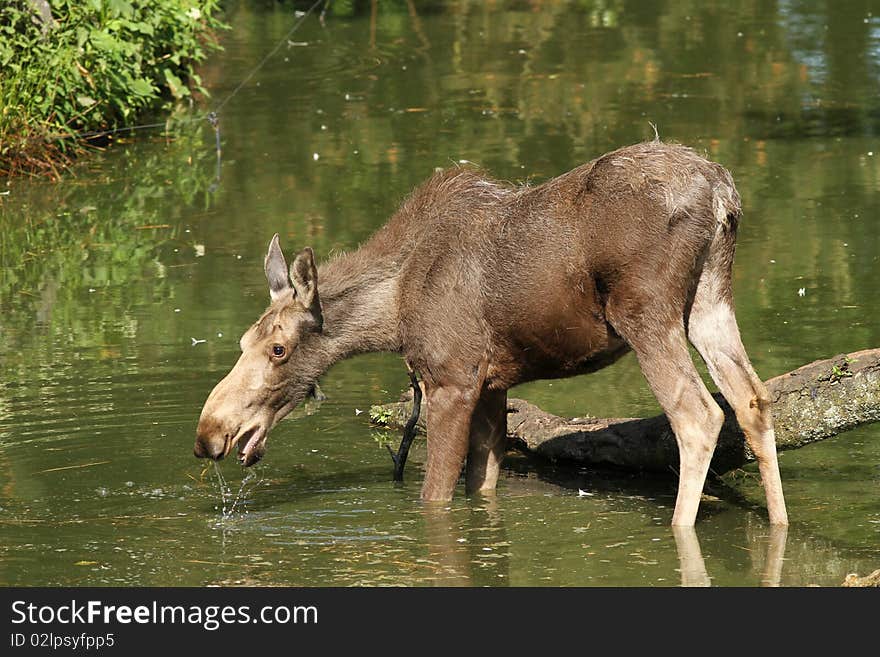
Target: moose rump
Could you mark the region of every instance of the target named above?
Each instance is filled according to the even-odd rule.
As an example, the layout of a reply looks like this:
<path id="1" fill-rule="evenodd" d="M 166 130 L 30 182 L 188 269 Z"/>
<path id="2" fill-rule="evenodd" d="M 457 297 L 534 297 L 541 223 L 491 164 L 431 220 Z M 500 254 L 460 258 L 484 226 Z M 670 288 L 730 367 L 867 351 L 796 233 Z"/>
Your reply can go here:
<path id="1" fill-rule="evenodd" d="M 451 494 L 462 463 L 466 461 L 468 490 L 494 489 L 504 448 L 507 388 L 532 379 L 562 377 L 601 369 L 632 348 L 649 383 L 676 431 L 682 456 L 680 490 L 674 523 L 692 525 L 723 414 L 704 386 L 690 358 L 686 341 L 692 340 L 736 412 L 752 446 L 766 456 L 763 472 L 773 522 L 785 522 L 773 433 L 763 385 L 750 366 L 734 319 L 731 276 L 740 200 L 728 171 L 680 146 L 652 142 L 620 149 L 535 188 L 511 188 L 462 169 L 439 174 L 417 193 L 427 227 L 400 277 L 401 342 L 408 362 L 424 376 L 428 406 L 428 463 L 423 496 L 446 500 Z"/>

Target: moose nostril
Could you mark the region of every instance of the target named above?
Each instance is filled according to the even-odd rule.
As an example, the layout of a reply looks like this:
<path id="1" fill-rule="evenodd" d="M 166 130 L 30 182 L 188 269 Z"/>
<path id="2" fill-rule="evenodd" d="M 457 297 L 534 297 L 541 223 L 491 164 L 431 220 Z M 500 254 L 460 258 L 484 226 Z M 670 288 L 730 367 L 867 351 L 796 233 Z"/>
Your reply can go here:
<path id="1" fill-rule="evenodd" d="M 193 450 L 195 457 L 200 458 L 209 458 L 217 460 L 221 459 L 225 455 L 226 447 L 229 443 L 230 435 L 229 431 L 224 431 L 219 422 L 208 416 L 200 419 L 196 432 L 196 439 Z"/>
<path id="2" fill-rule="evenodd" d="M 193 450 L 194 456 L 198 458 L 204 458 L 208 456 L 208 454 L 205 449 L 200 440 L 196 440 Z"/>
<path id="3" fill-rule="evenodd" d="M 210 458 L 215 460 L 219 460 L 224 456 L 225 452 L 226 443 L 207 440 L 197 439 L 193 451 L 194 455 L 198 458 Z"/>

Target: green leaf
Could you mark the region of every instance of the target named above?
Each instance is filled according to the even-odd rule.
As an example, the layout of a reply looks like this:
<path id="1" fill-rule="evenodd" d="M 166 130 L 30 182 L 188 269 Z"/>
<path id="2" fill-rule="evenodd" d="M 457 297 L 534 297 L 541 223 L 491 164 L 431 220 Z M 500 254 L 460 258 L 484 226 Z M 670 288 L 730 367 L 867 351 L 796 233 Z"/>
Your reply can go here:
<path id="1" fill-rule="evenodd" d="M 84 44 L 85 44 L 89 37 L 89 31 L 79 25 L 76 29 L 76 39 L 77 47 L 82 48 Z"/>
<path id="2" fill-rule="evenodd" d="M 155 93 L 155 89 L 151 83 L 144 79 L 133 79 L 129 86 L 132 92 L 139 96 L 148 96 Z"/>
<path id="3" fill-rule="evenodd" d="M 126 0 L 106 0 L 109 10 L 115 15 L 120 15 L 126 17 L 130 17 L 134 12 L 132 5 Z"/>
<path id="4" fill-rule="evenodd" d="M 115 53 L 121 49 L 121 45 L 118 40 L 108 33 L 101 30 L 93 29 L 90 33 L 90 40 L 94 47 L 100 50 L 107 51 L 110 53 Z"/>
<path id="5" fill-rule="evenodd" d="M 163 71 L 165 79 L 173 96 L 178 99 L 182 98 L 189 95 L 189 90 L 185 87 L 181 81 L 176 75 L 166 68 Z"/>
<path id="6" fill-rule="evenodd" d="M 152 25 L 148 23 L 141 22 L 131 24 L 132 29 L 143 34 L 151 36 L 154 35 L 154 29 Z"/>

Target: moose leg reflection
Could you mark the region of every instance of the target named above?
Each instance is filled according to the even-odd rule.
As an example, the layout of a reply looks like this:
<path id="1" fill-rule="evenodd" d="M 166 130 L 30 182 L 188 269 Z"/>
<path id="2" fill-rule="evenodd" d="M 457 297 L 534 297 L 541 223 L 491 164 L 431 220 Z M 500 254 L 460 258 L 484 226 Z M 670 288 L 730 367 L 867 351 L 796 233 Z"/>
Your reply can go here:
<path id="1" fill-rule="evenodd" d="M 711 586 L 711 579 L 706 568 L 695 529 L 691 526 L 673 526 L 672 531 L 675 541 L 679 559 L 681 578 L 681 587 L 706 587 Z M 785 551 L 787 535 L 787 526 L 771 525 L 768 541 L 766 555 L 761 578 L 761 586 L 777 587 L 781 584 L 782 564 Z"/>
<path id="2" fill-rule="evenodd" d="M 693 526 L 672 526 L 672 531 L 675 541 L 679 559 L 681 578 L 681 587 L 711 587 L 711 581 L 706 569 L 696 532 Z"/>
<path id="3" fill-rule="evenodd" d="M 770 525 L 770 532 L 766 558 L 761 582 L 762 586 L 771 587 L 777 587 L 781 585 L 781 577 L 787 537 L 788 527 L 784 525 Z"/>
<path id="4" fill-rule="evenodd" d="M 420 510 L 423 519 L 429 560 L 434 571 L 434 577 L 428 577 L 435 586 L 449 587 L 456 586 L 496 586 L 508 584 L 510 580 L 510 559 L 504 518 L 495 495 L 479 495 L 471 498 L 466 508 L 455 508 L 443 503 L 425 503 Z"/>

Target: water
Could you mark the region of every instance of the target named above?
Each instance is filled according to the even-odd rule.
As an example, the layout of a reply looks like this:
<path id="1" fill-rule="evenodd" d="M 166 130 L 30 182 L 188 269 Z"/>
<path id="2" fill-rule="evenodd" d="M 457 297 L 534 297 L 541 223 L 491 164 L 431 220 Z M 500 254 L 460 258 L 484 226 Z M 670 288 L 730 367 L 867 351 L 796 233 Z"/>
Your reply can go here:
<path id="1" fill-rule="evenodd" d="M 731 488 L 704 502 L 694 544 L 669 530 L 675 490 L 672 479 L 556 467 L 511 455 L 495 499 L 457 496 L 445 510 L 431 510 L 417 501 L 425 444 L 416 441 L 402 486 L 391 482 L 392 463 L 360 410 L 397 397 L 409 382 L 399 357 L 371 354 L 338 364 L 321 382 L 328 399 L 275 427 L 265 460 L 246 473 L 231 461 L 220 464 L 226 492 L 221 493 L 213 467 L 190 456 L 196 420 L 209 390 L 236 361 L 238 337 L 269 301 L 261 264 L 268 239 L 277 230 L 288 250 L 311 244 L 319 256 L 356 247 L 391 214 L 401 199 L 435 167 L 471 159 L 505 180 L 546 179 L 620 145 L 652 137 L 654 124 L 663 138 L 691 144 L 732 169 L 745 205 L 736 265 L 736 303 L 745 344 L 759 373 L 766 378 L 818 358 L 880 345 L 878 190 L 880 186 L 880 2 L 815 3 L 560 3 L 420 3 L 415 18 L 402 3 L 328 19 L 325 30 L 313 19 L 222 110 L 223 161 L 217 190 L 211 126 L 195 125 L 172 141 L 159 136 L 121 143 L 85 159 L 60 183 L 12 180 L 0 200 L 0 579 L 3 585 L 677 585 L 704 572 L 714 585 L 758 585 L 778 566 L 754 467 L 726 479 Z M 880 566 L 880 426 L 867 426 L 780 457 L 791 517 L 779 583 L 837 585 L 849 571 L 864 574 Z M 587 377 L 525 385 L 514 392 L 563 415 L 636 416 L 659 411 L 630 355 L 608 370 Z M 203 78 L 219 103 L 292 25 L 292 9 L 240 4 L 230 14 L 224 52 L 204 67 Z"/>

